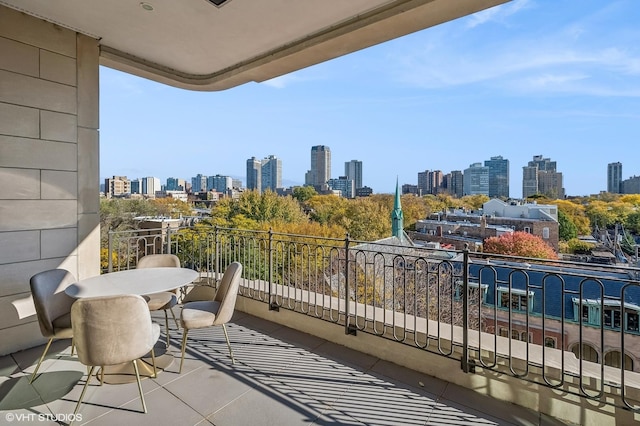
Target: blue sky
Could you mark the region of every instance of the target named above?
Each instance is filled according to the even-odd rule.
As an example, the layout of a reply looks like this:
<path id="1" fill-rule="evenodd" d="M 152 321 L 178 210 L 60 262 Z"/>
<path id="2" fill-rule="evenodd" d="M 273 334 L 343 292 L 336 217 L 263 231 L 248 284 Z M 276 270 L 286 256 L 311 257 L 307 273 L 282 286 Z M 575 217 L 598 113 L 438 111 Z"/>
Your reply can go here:
<path id="1" fill-rule="evenodd" d="M 247 158 L 274 155 L 282 159 L 285 185 L 302 184 L 310 163 L 310 150 L 313 145 L 328 145 L 332 150 L 332 177 L 344 174 L 344 162 L 354 159 L 363 161 L 363 182 L 377 193 L 393 192 L 396 182 L 417 184 L 417 172 L 428 170 L 461 170 L 500 154 L 510 161 L 510 197 L 522 196 L 522 169 L 536 154 L 556 160 L 568 195 L 589 195 L 606 189 L 606 164 L 619 161 L 623 164 L 623 180 L 640 173 L 640 6 L 637 0 L 515 0 L 510 3 L 259 84 L 251 83 L 222 92 L 193 92 L 162 85 L 102 67 L 100 76 L 101 138 L 101 178 L 120 174 L 132 178 L 155 176 L 165 183 L 168 176 L 189 179 L 199 173 L 228 175 L 244 179 Z"/>

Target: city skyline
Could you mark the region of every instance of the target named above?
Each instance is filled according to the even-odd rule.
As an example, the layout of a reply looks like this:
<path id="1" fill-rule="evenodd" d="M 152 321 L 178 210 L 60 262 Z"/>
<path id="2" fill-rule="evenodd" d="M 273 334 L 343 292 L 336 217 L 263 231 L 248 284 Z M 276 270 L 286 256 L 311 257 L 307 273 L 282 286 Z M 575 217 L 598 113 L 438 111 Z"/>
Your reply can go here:
<path id="1" fill-rule="evenodd" d="M 363 183 L 378 193 L 393 193 L 395 182 L 415 183 L 418 171 L 431 170 L 453 171 L 498 155 L 510 160 L 510 195 L 515 198 L 522 196 L 521 170 L 535 154 L 553 158 L 563 175 L 566 195 L 591 195 L 607 189 L 607 165 L 630 157 L 640 130 L 638 117 L 640 93 L 640 35 L 633 18 L 637 6 L 632 1 L 582 1 L 579 8 L 572 1 L 542 2 L 515 0 L 510 3 L 259 84 L 254 82 L 227 91 L 204 93 L 180 90 L 101 67 L 101 178 L 113 175 L 171 177 L 188 177 L 196 173 L 217 173 L 239 177 L 245 176 L 245 159 L 260 151 L 272 152 L 282 158 L 284 185 L 304 183 L 309 146 L 330 145 L 336 171 L 346 161 L 356 158 L 364 163 Z M 626 161 L 622 180 L 640 174 L 633 161 Z"/>

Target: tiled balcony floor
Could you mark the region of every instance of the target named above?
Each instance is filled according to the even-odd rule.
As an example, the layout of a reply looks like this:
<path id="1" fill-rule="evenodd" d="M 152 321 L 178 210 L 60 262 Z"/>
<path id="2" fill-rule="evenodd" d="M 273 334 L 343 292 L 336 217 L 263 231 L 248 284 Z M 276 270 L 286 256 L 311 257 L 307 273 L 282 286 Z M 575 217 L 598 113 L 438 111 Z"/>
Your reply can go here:
<path id="1" fill-rule="evenodd" d="M 82 421 L 73 424 L 108 425 L 297 425 L 301 424 L 336 425 L 553 425 L 562 423 L 543 415 L 480 395 L 469 390 L 258 318 L 237 312 L 228 328 L 237 364 L 231 364 L 221 327 L 190 331 L 187 356 L 182 374 L 178 374 L 180 333 L 172 323 L 172 352 L 176 360 L 155 379 L 145 378 L 142 384 L 149 413 L 143 415 L 136 383 L 98 386 L 95 379 L 91 381 L 80 410 Z M 73 412 L 83 384 L 86 368 L 69 355 L 69 340 L 54 342 L 50 355 L 41 368 L 39 377 L 29 386 L 28 379 L 43 348 L 38 347 L 0 358 L 0 424 L 59 424 L 54 421 L 42 421 L 41 413 L 61 418 Z M 164 327 L 164 317 L 154 312 L 154 318 Z"/>

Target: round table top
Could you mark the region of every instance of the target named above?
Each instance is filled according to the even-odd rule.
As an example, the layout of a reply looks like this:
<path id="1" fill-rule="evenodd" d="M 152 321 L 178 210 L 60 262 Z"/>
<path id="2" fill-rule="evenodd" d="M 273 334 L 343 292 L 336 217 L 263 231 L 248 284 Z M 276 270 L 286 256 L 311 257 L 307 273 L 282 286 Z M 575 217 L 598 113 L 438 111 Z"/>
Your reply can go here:
<path id="1" fill-rule="evenodd" d="M 100 275 L 81 280 L 65 288 L 65 293 L 70 296 L 76 298 L 107 296 L 126 294 L 133 294 L 142 295 L 174 290 L 190 283 L 199 276 L 199 272 L 186 268 L 164 267 L 145 268 L 120 271 Z"/>

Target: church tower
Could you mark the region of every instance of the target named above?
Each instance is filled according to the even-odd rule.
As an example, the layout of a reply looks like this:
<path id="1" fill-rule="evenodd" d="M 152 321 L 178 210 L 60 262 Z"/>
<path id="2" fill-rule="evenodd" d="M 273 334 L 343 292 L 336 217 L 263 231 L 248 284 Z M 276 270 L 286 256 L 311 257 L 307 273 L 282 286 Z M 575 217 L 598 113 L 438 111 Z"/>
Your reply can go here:
<path id="1" fill-rule="evenodd" d="M 398 179 L 396 185 L 394 208 L 391 215 L 392 223 L 392 236 L 399 238 L 399 240 L 404 242 L 403 219 L 403 212 L 401 206 L 400 191 L 399 193 Z"/>

